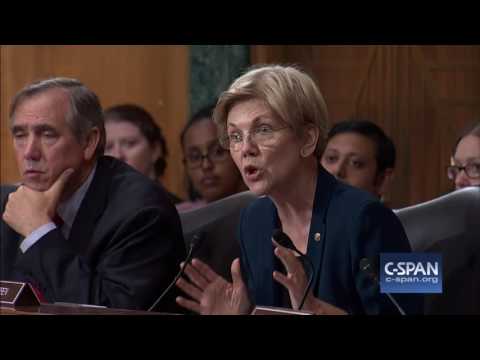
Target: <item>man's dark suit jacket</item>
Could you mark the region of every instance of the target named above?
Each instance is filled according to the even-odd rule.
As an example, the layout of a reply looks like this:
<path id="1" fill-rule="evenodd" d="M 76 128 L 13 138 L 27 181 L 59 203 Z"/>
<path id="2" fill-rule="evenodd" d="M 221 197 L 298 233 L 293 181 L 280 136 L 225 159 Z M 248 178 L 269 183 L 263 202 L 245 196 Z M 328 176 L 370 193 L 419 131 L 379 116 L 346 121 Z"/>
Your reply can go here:
<path id="1" fill-rule="evenodd" d="M 23 238 L 2 221 L 0 245 L 0 278 L 4 280 L 29 281 L 38 287 L 48 301 L 104 305 L 108 307 L 146 310 L 174 278 L 185 255 L 185 248 L 178 213 L 161 187 L 129 166 L 111 157 L 103 156 L 98 160 L 95 174 L 73 223 L 69 238 L 65 239 L 58 228 L 46 234 L 23 254 L 19 248 Z M 175 294 L 173 290 L 154 310 L 169 311 L 179 310 L 174 303 Z M 8 193 L 2 190 L 2 214 Z"/>
<path id="2" fill-rule="evenodd" d="M 314 263 L 315 270 L 312 289 L 315 296 L 352 314 L 398 313 L 385 295 L 379 293 L 378 285 L 359 269 L 359 264 L 362 258 L 374 259 L 381 252 L 410 252 L 411 248 L 402 226 L 395 214 L 366 192 L 341 183 L 320 166 L 318 176 L 307 250 L 307 254 Z M 242 273 L 248 285 L 251 300 L 257 305 L 281 307 L 291 307 L 288 294 L 283 286 L 275 281 L 272 276 L 274 270 L 285 272 L 283 266 L 273 253 L 272 236 L 274 228 L 281 228 L 275 205 L 268 197 L 262 197 L 245 209 L 242 215 L 239 230 L 239 235 L 242 257 Z M 423 303 L 423 298 L 416 295 L 401 294 L 396 298 L 407 314 L 420 313 Z"/>

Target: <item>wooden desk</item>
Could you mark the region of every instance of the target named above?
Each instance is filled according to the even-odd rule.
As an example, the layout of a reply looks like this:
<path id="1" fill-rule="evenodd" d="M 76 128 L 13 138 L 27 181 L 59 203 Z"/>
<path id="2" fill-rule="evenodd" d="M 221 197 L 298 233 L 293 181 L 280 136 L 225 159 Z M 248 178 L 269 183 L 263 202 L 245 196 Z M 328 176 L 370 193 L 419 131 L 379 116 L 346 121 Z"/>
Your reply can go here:
<path id="1" fill-rule="evenodd" d="M 0 306 L 0 315 L 175 315 L 173 314 L 163 313 L 132 310 L 120 309 L 101 308 L 78 305 L 70 304 L 51 304 L 43 303 L 38 306 L 32 306 L 8 307 Z"/>

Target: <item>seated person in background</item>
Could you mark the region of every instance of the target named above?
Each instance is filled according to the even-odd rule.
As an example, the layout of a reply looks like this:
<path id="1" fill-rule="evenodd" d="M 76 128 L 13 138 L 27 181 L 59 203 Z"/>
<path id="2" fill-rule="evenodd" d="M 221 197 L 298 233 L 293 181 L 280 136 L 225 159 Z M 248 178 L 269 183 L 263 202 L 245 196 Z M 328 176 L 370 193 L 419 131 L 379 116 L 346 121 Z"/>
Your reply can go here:
<path id="1" fill-rule="evenodd" d="M 447 169 L 448 178 L 454 182 L 456 190 L 469 186 L 480 186 L 480 121 L 471 126 L 457 139 L 452 153 L 451 164 Z"/>
<path id="2" fill-rule="evenodd" d="M 10 123 L 17 163 L 23 182 L 2 199 L 2 220 L 0 224 L 0 272 L 2 279 L 29 282 L 49 302 L 65 302 L 100 305 L 108 307 L 143 310 L 149 308 L 175 277 L 181 260 L 186 256 L 179 216 L 163 189 L 146 177 L 122 162 L 103 154 L 106 139 L 102 109 L 97 96 L 76 79 L 54 78 L 29 85 L 18 93 L 13 100 L 10 112 Z M 159 304 L 158 310 L 175 311 L 174 295 Z"/>
<path id="3" fill-rule="evenodd" d="M 107 139 L 105 150 L 105 155 L 110 155 L 125 162 L 153 180 L 160 182 L 164 174 L 167 164 L 166 159 L 168 151 L 165 139 L 160 128 L 156 123 L 150 113 L 138 105 L 130 104 L 124 104 L 111 107 L 104 112 L 106 133 Z M 182 202 L 177 196 L 167 191 L 170 200 L 175 204 Z"/>
<path id="4" fill-rule="evenodd" d="M 350 185 L 367 191 L 380 198 L 384 195 L 393 176 L 396 158 L 396 150 L 392 141 L 381 128 L 371 121 L 359 120 L 350 120 L 336 123 L 328 133 L 326 146 L 321 157 L 321 163 L 324 168 L 338 179 Z"/>
<path id="5" fill-rule="evenodd" d="M 478 224 L 479 216 L 472 217 L 473 221 L 469 219 L 464 220 L 469 227 L 464 233 L 454 230 L 445 238 L 431 246 L 427 251 L 443 253 L 443 294 L 430 294 L 425 296 L 425 309 L 427 314 L 471 314 L 480 315 L 480 255 L 479 228 L 469 228 L 474 224 Z M 456 190 L 471 186 L 480 186 L 480 122 L 476 122 L 462 131 L 461 135 L 456 140 L 452 151 L 451 164 L 447 169 L 447 174 Z M 453 207 L 445 211 L 457 211 Z"/>
<path id="6" fill-rule="evenodd" d="M 186 266 L 186 278 L 178 279 L 177 284 L 190 298 L 178 297 L 177 302 L 188 309 L 203 314 L 249 314 L 255 305 L 299 308 L 308 277 L 300 260 L 290 250 L 274 241 L 272 237 L 275 229 L 280 229 L 291 238 L 293 245 L 313 261 L 312 286 L 302 309 L 319 314 L 364 314 L 399 313 L 364 271 L 360 271 L 360 261 L 365 258 L 374 259 L 382 252 L 410 252 L 410 246 L 402 226 L 395 214 L 366 192 L 339 182 L 320 165 L 318 159 L 324 145 L 322 140 L 328 119 L 327 110 L 323 97 L 312 79 L 305 73 L 291 66 L 270 65 L 252 69 L 237 79 L 220 97 L 214 112 L 222 144 L 231 154 L 249 189 L 260 197 L 243 210 L 238 231 L 242 260 L 236 259 L 231 265 L 232 283 L 225 280 L 199 259 L 195 259 Z M 421 296 L 402 294 L 396 299 L 408 314 L 421 310 Z M 231 238 L 235 234 L 224 234 Z"/>
<path id="7" fill-rule="evenodd" d="M 177 205 L 178 212 L 182 212 L 196 209 L 214 201 L 224 198 L 239 192 L 247 190 L 240 173 L 233 161 L 228 150 L 221 147 L 218 138 L 217 129 L 212 119 L 213 104 L 198 111 L 187 124 L 181 134 L 181 142 L 184 154 L 184 162 L 188 178 L 189 190 L 192 201 L 183 203 Z M 239 245 L 234 237 L 224 237 L 223 233 L 227 233 L 232 229 L 237 229 L 240 216 L 235 214 L 210 224 L 204 228 L 204 238 L 199 247 L 195 252 L 195 256 L 206 263 L 225 278 L 230 279 L 230 266 L 232 262 L 240 253 Z M 188 246 L 191 239 L 186 237 L 185 240 Z"/>
<path id="8" fill-rule="evenodd" d="M 184 155 L 184 160 L 188 181 L 191 201 L 177 204 L 177 210 L 180 212 L 191 210 L 201 207 L 208 203 L 224 198 L 247 189 L 243 181 L 240 173 L 232 160 L 229 151 L 222 148 L 218 140 L 217 130 L 212 118 L 213 105 L 211 105 L 199 110 L 188 122 L 182 132 L 180 139 Z"/>

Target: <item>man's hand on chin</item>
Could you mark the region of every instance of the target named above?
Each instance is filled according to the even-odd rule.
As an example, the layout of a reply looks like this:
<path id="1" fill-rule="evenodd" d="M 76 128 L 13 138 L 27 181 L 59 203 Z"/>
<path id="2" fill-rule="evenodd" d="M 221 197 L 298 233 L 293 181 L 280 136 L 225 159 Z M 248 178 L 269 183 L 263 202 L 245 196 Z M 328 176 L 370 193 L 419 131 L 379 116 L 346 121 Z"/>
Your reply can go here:
<path id="1" fill-rule="evenodd" d="M 68 180 L 73 173 L 73 169 L 68 169 L 63 172 L 47 191 L 42 192 L 36 191 L 22 185 L 14 192 L 9 195 L 3 215 L 3 220 L 14 230 L 18 233 L 26 237 L 36 229 L 45 224 L 51 222 L 56 212 L 57 207 L 65 186 Z"/>

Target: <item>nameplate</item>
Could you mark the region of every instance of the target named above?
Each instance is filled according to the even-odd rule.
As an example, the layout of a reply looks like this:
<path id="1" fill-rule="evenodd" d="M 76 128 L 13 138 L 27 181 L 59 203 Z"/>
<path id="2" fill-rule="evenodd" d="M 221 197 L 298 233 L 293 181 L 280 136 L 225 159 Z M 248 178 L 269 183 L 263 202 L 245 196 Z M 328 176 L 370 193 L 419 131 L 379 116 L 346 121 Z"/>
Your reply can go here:
<path id="1" fill-rule="evenodd" d="M 285 308 L 276 307 L 260 306 L 256 306 L 252 313 L 252 315 L 313 315 L 313 313 L 306 311 L 301 311 Z"/>
<path id="2" fill-rule="evenodd" d="M 21 282 L 5 281 L 1 280 L 0 283 L 0 304 L 5 306 L 9 306 L 13 307 L 18 306 L 36 306 L 40 304 L 40 301 L 28 283 Z"/>

